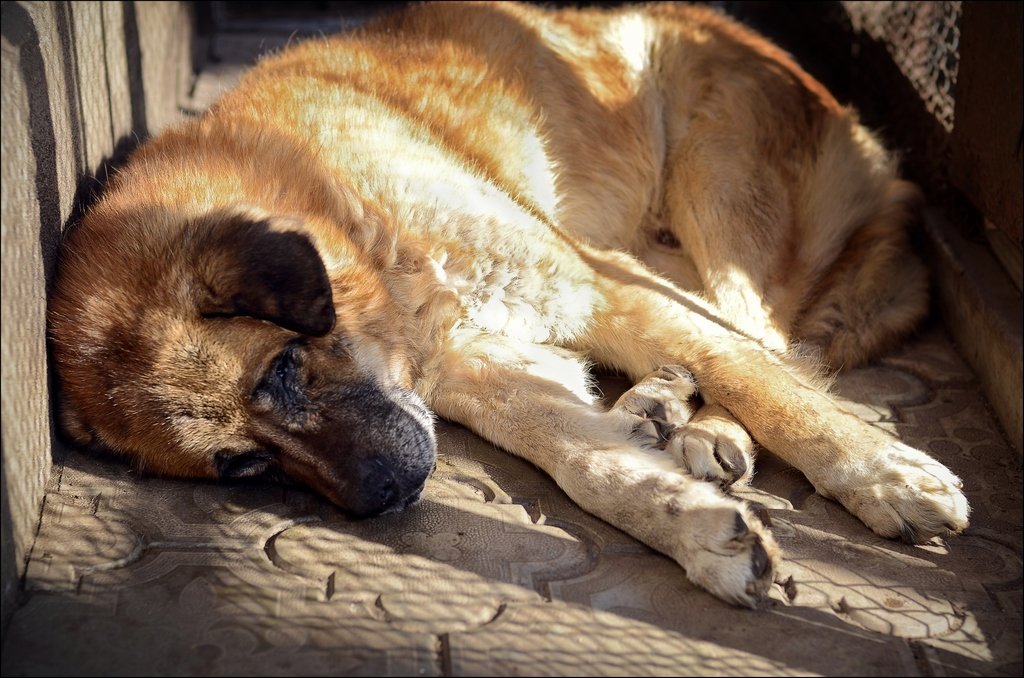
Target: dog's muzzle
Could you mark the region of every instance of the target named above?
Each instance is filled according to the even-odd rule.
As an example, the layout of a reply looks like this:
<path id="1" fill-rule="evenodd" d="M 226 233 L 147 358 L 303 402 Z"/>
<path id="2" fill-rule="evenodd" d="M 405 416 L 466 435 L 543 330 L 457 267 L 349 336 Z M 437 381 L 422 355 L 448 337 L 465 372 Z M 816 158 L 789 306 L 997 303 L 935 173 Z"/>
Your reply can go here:
<path id="1" fill-rule="evenodd" d="M 417 501 L 436 462 L 436 443 L 432 415 L 418 395 L 408 391 L 384 390 L 375 384 L 363 382 L 336 388 L 321 408 L 321 424 L 315 432 L 302 436 L 302 446 L 308 453 L 302 456 L 314 462 L 294 460 L 284 472 L 316 490 L 353 516 L 363 518 L 404 508 Z"/>

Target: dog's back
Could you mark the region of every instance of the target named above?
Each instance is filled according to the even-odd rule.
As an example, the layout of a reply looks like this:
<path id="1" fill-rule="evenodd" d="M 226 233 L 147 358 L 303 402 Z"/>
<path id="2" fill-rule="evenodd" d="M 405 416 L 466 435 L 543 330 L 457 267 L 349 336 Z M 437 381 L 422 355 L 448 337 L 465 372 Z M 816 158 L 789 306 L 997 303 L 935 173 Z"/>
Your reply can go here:
<path id="1" fill-rule="evenodd" d="M 662 4 L 625 9 L 553 12 L 518 4 L 445 3 L 420 6 L 374 23 L 355 36 L 310 43 L 261 65 L 222 108 L 238 108 L 263 95 L 269 81 L 278 97 L 286 73 L 300 92 L 305 78 L 329 79 L 350 112 L 353 100 L 361 101 L 366 118 L 330 120 L 330 103 L 318 102 L 307 120 L 282 120 L 281 127 L 312 124 L 345 138 L 324 141 L 343 158 L 336 164 L 378 200 L 389 201 L 402 174 L 423 183 L 408 166 L 408 149 L 382 148 L 380 123 L 415 127 L 403 136 L 423 140 L 421 153 L 447 152 L 452 165 L 499 188 L 518 207 L 596 246 L 628 250 L 687 290 L 704 292 L 738 328 L 779 350 L 798 340 L 818 348 L 827 364 L 845 368 L 866 362 L 911 330 L 927 310 L 927 284 L 923 266 L 911 255 L 906 234 L 918 197 L 916 188 L 897 179 L 895 160 L 857 118 L 778 48 L 708 8 Z M 265 110 L 295 110 L 266 100 Z"/>

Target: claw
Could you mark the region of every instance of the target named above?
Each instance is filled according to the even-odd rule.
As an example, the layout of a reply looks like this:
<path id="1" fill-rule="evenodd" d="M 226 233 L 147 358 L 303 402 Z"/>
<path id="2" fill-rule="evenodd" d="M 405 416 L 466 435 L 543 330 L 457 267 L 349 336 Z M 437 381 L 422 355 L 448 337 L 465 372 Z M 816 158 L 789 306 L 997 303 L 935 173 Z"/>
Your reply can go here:
<path id="1" fill-rule="evenodd" d="M 737 512 L 734 517 L 735 533 L 735 538 L 740 538 L 749 533 L 749 527 L 745 521 L 741 513 Z"/>
<path id="2" fill-rule="evenodd" d="M 759 538 L 757 538 L 752 549 L 752 574 L 758 579 L 762 578 L 768 570 L 770 565 L 770 560 L 767 552 Z"/>
<path id="3" fill-rule="evenodd" d="M 775 583 L 779 585 L 783 590 L 789 601 L 792 601 L 797 597 L 798 590 L 791 574 L 789 577 L 784 580 L 776 580 Z"/>

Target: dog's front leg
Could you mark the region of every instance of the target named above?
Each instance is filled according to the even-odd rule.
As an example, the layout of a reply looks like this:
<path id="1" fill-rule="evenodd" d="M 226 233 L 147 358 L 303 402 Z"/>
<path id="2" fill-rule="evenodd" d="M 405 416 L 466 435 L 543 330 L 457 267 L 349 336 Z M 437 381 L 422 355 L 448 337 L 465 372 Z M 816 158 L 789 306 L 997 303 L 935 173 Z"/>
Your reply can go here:
<path id="1" fill-rule="evenodd" d="M 598 409 L 589 391 L 586 366 L 572 353 L 547 346 L 518 343 L 503 337 L 473 332 L 456 333 L 452 344 L 430 361 L 417 389 L 440 416 L 462 423 L 485 438 L 542 468 L 583 509 L 605 520 L 681 563 L 690 580 L 728 601 L 751 607 L 766 599 L 777 565 L 779 551 L 770 533 L 742 502 L 722 494 L 716 486 L 680 472 L 668 454 L 644 447 L 629 437 L 623 412 Z"/>

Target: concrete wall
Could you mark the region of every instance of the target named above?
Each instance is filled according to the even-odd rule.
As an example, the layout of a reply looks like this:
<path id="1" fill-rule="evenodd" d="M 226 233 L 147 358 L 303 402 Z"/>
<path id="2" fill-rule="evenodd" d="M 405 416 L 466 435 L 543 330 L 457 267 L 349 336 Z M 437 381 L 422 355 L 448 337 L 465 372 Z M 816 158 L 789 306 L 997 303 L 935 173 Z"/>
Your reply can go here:
<path id="1" fill-rule="evenodd" d="M 45 298 L 53 276 L 56 247 L 63 232 L 102 183 L 104 176 L 139 140 L 176 120 L 191 84 L 191 20 L 185 2 L 4 2 L 2 9 L 2 307 L 2 421 L 2 595 L 4 632 L 17 600 L 19 584 L 38 523 L 44 488 L 49 481 L 58 444 L 50 415 L 45 333 Z"/>

